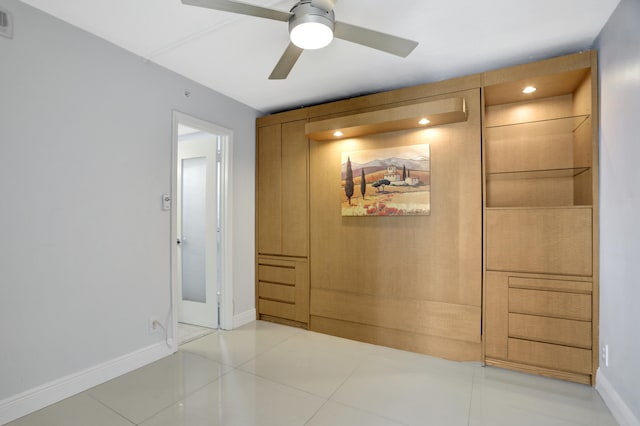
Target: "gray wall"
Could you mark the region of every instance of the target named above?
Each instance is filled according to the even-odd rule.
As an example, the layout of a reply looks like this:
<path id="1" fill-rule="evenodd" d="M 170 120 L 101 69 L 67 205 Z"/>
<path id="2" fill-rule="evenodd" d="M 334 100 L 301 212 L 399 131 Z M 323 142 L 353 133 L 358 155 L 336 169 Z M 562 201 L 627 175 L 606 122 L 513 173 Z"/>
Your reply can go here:
<path id="1" fill-rule="evenodd" d="M 254 146 L 255 110 L 205 88 L 15 0 L 0 0 L 0 5 L 13 13 L 15 21 L 14 40 L 0 37 L 0 212 L 2 227 L 0 253 L 0 401 L 34 387 L 133 352 L 162 340 L 162 335 L 147 333 L 149 316 L 166 318 L 170 308 L 170 213 L 161 210 L 161 194 L 171 192 L 172 113 L 174 109 L 233 130 L 233 259 L 244 259 L 233 264 L 236 315 L 254 308 L 252 255 L 254 242 Z"/>
<path id="2" fill-rule="evenodd" d="M 596 41 L 596 46 L 599 50 L 600 100 L 601 107 L 600 150 L 601 167 L 600 178 L 601 213 L 600 225 L 601 239 L 600 255 L 601 261 L 600 286 L 601 290 L 600 327 L 600 345 L 609 344 L 610 366 L 606 367 L 601 363 L 600 372 L 617 392 L 624 402 L 633 412 L 636 419 L 640 419 L 640 201 L 640 129 L 639 125 L 640 97 L 640 0 L 622 0 Z"/>

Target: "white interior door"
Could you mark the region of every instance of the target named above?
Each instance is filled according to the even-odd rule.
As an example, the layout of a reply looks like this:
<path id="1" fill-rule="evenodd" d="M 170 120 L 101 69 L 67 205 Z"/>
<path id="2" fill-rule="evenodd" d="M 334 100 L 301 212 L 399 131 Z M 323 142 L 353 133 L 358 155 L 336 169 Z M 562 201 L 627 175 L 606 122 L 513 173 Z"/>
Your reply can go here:
<path id="1" fill-rule="evenodd" d="M 178 318 L 179 322 L 214 328 L 218 328 L 219 262 L 218 244 L 219 216 L 219 166 L 218 162 L 219 136 L 180 125 L 177 152 L 177 201 L 177 261 L 179 289 Z"/>

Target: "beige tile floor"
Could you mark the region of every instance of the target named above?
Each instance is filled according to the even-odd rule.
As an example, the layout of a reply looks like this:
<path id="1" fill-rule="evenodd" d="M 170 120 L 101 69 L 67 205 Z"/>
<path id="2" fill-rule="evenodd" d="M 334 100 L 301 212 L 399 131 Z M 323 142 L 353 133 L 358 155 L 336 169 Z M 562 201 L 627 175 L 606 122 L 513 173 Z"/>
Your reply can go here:
<path id="1" fill-rule="evenodd" d="M 257 321 L 232 331 L 219 331 L 183 345 L 178 353 L 10 423 L 11 426 L 131 426 L 237 426 L 265 425 L 282 426 L 353 426 L 442 425 L 503 426 L 534 425 L 538 426 L 617 425 L 597 393 L 590 387 L 488 367 L 481 367 L 479 363 L 459 363 L 333 337 L 270 323 Z"/>
<path id="2" fill-rule="evenodd" d="M 217 330 L 209 328 L 183 323 L 178 323 L 177 330 L 177 338 L 180 345 L 195 340 L 204 336 L 212 333 Z"/>

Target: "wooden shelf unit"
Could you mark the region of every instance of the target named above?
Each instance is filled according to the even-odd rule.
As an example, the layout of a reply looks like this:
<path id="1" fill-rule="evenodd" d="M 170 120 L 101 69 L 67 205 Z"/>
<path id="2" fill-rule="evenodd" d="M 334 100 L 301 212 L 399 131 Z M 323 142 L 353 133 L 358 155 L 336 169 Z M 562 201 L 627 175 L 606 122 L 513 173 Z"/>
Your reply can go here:
<path id="1" fill-rule="evenodd" d="M 491 365 L 593 385 L 598 364 L 598 117 L 596 52 L 589 51 L 469 76 L 278 113 L 257 119 L 256 228 L 256 303 L 259 318 L 305 327 L 311 330 L 457 360 L 480 360 Z M 427 217 L 344 219 L 339 214 L 341 152 L 429 142 L 433 158 L 433 213 Z M 438 128 L 415 130 L 416 117 L 427 112 L 440 113 Z M 342 128 L 348 140 L 335 140 L 333 130 Z M 522 94 L 523 87 L 537 86 L 535 93 Z"/>
<path id="2" fill-rule="evenodd" d="M 485 73 L 484 100 L 485 239 L 484 320 L 484 361 L 488 364 L 593 385 L 598 362 L 597 202 L 597 114 L 595 52 L 587 52 L 526 65 Z M 521 91 L 525 86 L 535 86 L 539 89 L 529 96 Z"/>
<path id="3" fill-rule="evenodd" d="M 278 122 L 257 120 L 256 199 L 256 306 L 258 319 L 266 317 L 293 325 L 308 327 L 309 319 L 309 275 L 308 256 L 309 248 L 308 199 L 308 183 L 309 141 L 303 133 L 308 120 L 286 115 Z"/>

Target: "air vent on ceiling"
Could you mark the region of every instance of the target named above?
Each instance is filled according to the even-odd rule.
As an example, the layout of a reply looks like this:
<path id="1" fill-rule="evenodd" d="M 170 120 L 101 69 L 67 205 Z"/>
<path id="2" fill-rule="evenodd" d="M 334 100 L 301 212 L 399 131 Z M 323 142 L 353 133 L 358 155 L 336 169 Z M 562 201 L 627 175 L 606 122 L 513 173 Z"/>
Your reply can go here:
<path id="1" fill-rule="evenodd" d="M 10 12 L 4 9 L 0 8 L 0 36 L 4 36 L 12 39 L 13 33 L 13 21 L 12 16 Z"/>

